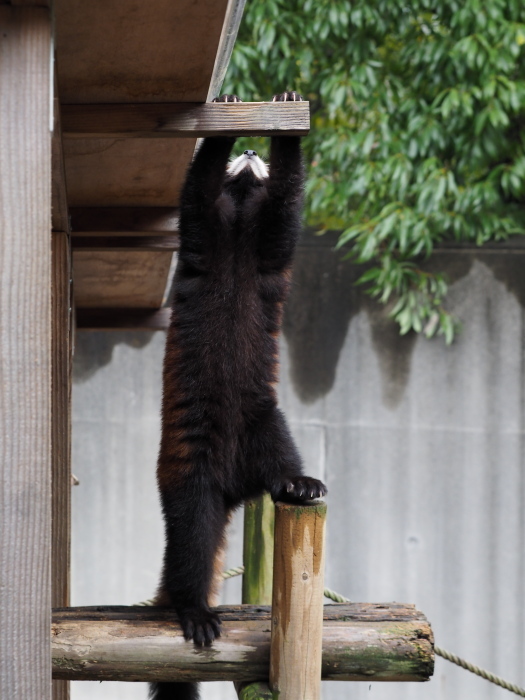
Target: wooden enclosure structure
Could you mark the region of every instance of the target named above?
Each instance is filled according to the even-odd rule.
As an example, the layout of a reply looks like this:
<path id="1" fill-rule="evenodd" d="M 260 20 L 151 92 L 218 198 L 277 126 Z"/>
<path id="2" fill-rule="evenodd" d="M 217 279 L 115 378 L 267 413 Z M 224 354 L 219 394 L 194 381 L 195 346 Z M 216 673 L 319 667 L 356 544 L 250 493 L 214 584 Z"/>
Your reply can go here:
<path id="1" fill-rule="evenodd" d="M 2 528 L 0 532 L 0 575 L 2 581 L 0 607 L 0 696 L 17 700 L 66 700 L 70 675 L 61 671 L 51 686 L 51 607 L 63 609 L 69 605 L 71 363 L 75 329 L 119 328 L 166 329 L 170 319 L 166 306 L 177 248 L 178 196 L 198 136 L 213 134 L 307 133 L 309 124 L 308 104 L 209 104 L 222 84 L 245 1 L 241 0 L 153 0 L 145 4 L 122 0 L 86 2 L 79 0 L 0 0 L 0 380 L 0 459 Z M 74 612 L 56 614 L 55 624 L 70 620 Z M 322 633 L 321 618 L 317 616 L 317 637 Z"/>

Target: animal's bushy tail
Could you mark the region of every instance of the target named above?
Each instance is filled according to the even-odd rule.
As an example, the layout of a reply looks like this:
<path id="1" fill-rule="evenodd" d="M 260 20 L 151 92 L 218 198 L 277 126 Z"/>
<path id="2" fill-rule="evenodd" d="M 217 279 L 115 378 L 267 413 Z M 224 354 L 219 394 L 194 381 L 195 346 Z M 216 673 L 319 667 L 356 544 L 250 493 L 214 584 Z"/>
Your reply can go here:
<path id="1" fill-rule="evenodd" d="M 156 683 L 150 684 L 150 700 L 199 700 L 200 695 L 197 683 L 177 682 L 172 683 Z"/>

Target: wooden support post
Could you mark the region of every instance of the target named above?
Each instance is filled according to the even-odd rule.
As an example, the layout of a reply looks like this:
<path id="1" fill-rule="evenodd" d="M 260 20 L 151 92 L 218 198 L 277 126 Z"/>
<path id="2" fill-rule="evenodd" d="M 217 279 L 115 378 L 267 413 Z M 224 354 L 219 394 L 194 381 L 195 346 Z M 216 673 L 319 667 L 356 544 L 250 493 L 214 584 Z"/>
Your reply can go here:
<path id="1" fill-rule="evenodd" d="M 245 502 L 244 518 L 243 563 L 244 567 L 242 597 L 243 603 L 252 604 L 266 605 L 271 604 L 273 577 L 274 535 L 275 507 L 269 494 L 265 493 L 261 497 Z M 272 694 L 268 684 L 263 682 L 237 683 L 236 688 L 240 700 L 271 700 Z"/>
<path id="2" fill-rule="evenodd" d="M 275 508 L 270 496 L 268 492 L 259 498 L 246 502 L 244 513 L 244 526 L 243 559 L 244 569 L 242 593 L 242 602 L 248 604 L 270 605 L 272 598 L 273 566 L 274 548 L 274 530 Z"/>
<path id="3" fill-rule="evenodd" d="M 51 700 L 51 660 L 49 630 L 51 614 L 51 303 L 52 276 L 51 271 L 51 19 L 48 9 L 0 5 L 0 373 L 0 540 L 0 697 L 6 699 Z"/>
<path id="4" fill-rule="evenodd" d="M 71 260 L 69 238 L 66 232 L 52 234 L 52 262 L 53 276 L 52 301 L 52 500 L 52 607 L 64 607 L 69 605 L 71 483 L 71 425 L 70 421 L 72 360 L 71 355 L 71 300 L 70 296 Z M 69 696 L 69 684 L 64 681 L 53 681 L 53 700 L 67 700 Z"/>
<path id="5" fill-rule="evenodd" d="M 316 502 L 310 505 L 276 504 L 274 574 L 273 587 L 271 653 L 270 660 L 270 688 L 279 700 L 320 700 L 323 627 L 324 553 L 324 538 L 326 514 L 326 503 Z"/>
<path id="6" fill-rule="evenodd" d="M 198 648 L 184 641 L 176 614 L 172 610 L 150 607 L 116 607 L 70 608 L 54 611 L 52 628 L 53 678 L 74 680 L 165 681 L 205 681 L 266 682 L 269 676 L 271 624 L 270 607 L 241 605 L 216 608 L 223 622 L 223 633 L 210 647 Z M 411 605 L 399 604 L 350 604 L 324 605 L 322 678 L 326 680 L 353 681 L 426 681 L 433 672 L 433 641 L 430 626 L 424 616 Z"/>

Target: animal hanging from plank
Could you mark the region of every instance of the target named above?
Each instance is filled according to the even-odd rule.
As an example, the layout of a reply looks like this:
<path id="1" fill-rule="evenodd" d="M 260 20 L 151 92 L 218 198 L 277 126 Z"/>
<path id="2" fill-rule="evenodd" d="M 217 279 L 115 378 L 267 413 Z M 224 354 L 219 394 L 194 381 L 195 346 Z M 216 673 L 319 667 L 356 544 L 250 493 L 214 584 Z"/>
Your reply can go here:
<path id="1" fill-rule="evenodd" d="M 321 481 L 304 475 L 302 462 L 283 415 L 277 406 L 278 342 L 283 305 L 288 292 L 295 244 L 300 231 L 304 173 L 299 136 L 272 136 L 269 168 L 251 149 L 229 161 L 235 139 L 223 137 L 206 138 L 189 168 L 180 203 L 180 253 L 175 279 L 171 325 L 168 332 L 163 379 L 162 433 L 158 467 L 158 480 L 165 523 L 166 547 L 157 603 L 176 609 L 186 639 L 199 646 L 211 644 L 220 634 L 220 619 L 210 607 L 217 553 L 222 549 L 225 528 L 231 512 L 244 501 L 268 491 L 274 500 L 301 502 L 324 496 L 327 490 Z M 198 697 L 197 685 L 188 683 L 162 683 L 151 686 L 154 700 L 190 700 Z M 299 93 L 289 92 L 273 97 L 274 101 L 303 100 Z M 234 95 L 224 95 L 216 101 L 231 102 L 241 101 Z"/>

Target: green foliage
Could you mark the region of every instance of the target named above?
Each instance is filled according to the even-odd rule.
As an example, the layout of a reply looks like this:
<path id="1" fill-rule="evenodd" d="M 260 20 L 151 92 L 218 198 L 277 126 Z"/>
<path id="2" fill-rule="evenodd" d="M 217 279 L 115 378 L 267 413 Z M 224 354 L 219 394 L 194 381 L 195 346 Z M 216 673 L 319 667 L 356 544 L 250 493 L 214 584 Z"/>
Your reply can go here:
<path id="1" fill-rule="evenodd" d="M 451 343 L 456 323 L 443 306 L 447 286 L 442 276 L 421 270 L 421 263 L 439 241 L 450 239 L 482 243 L 525 232 L 525 4 L 519 0 L 413 0 L 407 4 L 382 0 L 249 0 L 224 88 L 247 100 L 265 100 L 286 89 L 298 89 L 312 104 L 312 133 L 303 141 L 308 167 L 306 221 L 320 228 L 342 230 L 339 242 L 355 260 L 372 265 L 361 279 L 372 294 L 388 306 L 404 333 L 410 330 L 443 334 Z"/>

